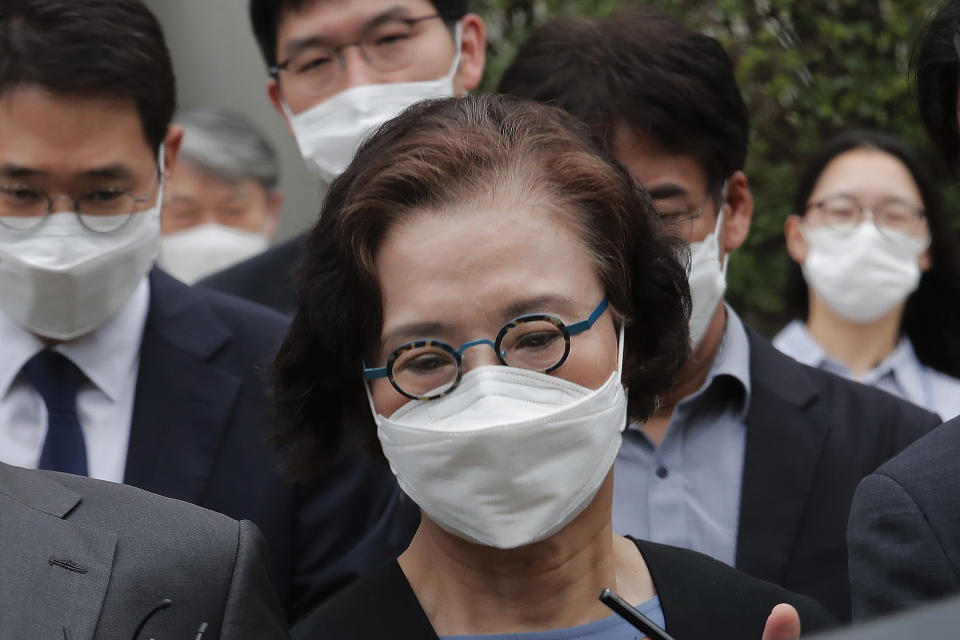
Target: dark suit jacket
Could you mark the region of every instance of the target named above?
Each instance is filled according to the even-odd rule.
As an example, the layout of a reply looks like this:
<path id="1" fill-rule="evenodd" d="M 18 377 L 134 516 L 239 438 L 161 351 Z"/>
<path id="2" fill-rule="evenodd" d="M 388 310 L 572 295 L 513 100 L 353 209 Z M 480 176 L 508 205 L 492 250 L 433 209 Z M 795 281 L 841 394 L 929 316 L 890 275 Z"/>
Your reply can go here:
<path id="1" fill-rule="evenodd" d="M 849 522 L 850 571 L 853 594 L 853 612 L 856 619 L 868 618 L 960 591 L 960 418 L 956 418 L 934 430 L 866 478 L 857 489 Z"/>
<path id="2" fill-rule="evenodd" d="M 257 527 L 191 505 L 153 495 L 125 485 L 58 473 L 22 469 L 0 464 L 0 638 L 11 639 L 128 640 L 148 613 L 165 598 L 172 601 L 171 607 L 152 616 L 139 638 L 194 639 L 202 622 L 208 623 L 205 640 L 279 640 L 287 637 L 285 622 L 266 570 L 266 552 Z"/>
<path id="3" fill-rule="evenodd" d="M 267 306 L 287 315 L 293 315 L 298 307 L 295 272 L 306 243 L 308 233 L 302 233 L 285 242 L 279 244 L 260 254 L 199 281 L 198 286 L 226 293 Z"/>
<path id="4" fill-rule="evenodd" d="M 788 592 L 777 586 L 754 579 L 702 554 L 679 548 L 635 540 L 651 574 L 664 616 L 667 632 L 678 640 L 760 639 L 767 618 L 775 604 L 787 602 L 797 607 L 804 630 L 813 631 L 830 627 L 835 622 L 820 605 L 809 598 Z M 357 640 L 437 640 L 437 636 L 398 564 L 393 562 L 353 584 L 294 628 L 291 634 L 295 640 L 320 640 L 326 638 Z"/>
<path id="5" fill-rule="evenodd" d="M 248 519 L 258 524 L 269 546 L 276 587 L 292 621 L 366 570 L 401 553 L 416 527 L 420 512 L 404 499 L 392 475 L 359 455 L 342 460 L 309 486 L 289 483 L 278 469 L 279 461 L 265 441 L 269 426 L 265 382 L 270 363 L 286 329 L 288 319 L 271 310 L 215 292 L 190 288 L 156 269 L 150 275 L 150 305 L 142 343 L 124 483 L 156 493 L 197 504 L 239 520 Z"/>
<path id="6" fill-rule="evenodd" d="M 885 618 L 866 624 L 858 624 L 852 629 L 817 635 L 813 639 L 804 636 L 804 640 L 902 640 L 906 639 L 939 640 L 956 640 L 960 626 L 960 597 L 953 597 L 942 602 L 918 608 L 902 614 Z"/>
<path id="7" fill-rule="evenodd" d="M 738 534 L 736 566 L 747 573 L 819 600 L 840 620 L 850 619 L 850 592 L 847 567 L 846 526 L 853 495 L 859 481 L 940 422 L 938 417 L 879 390 L 798 363 L 750 331 L 751 402 L 746 420 L 747 433 Z"/>

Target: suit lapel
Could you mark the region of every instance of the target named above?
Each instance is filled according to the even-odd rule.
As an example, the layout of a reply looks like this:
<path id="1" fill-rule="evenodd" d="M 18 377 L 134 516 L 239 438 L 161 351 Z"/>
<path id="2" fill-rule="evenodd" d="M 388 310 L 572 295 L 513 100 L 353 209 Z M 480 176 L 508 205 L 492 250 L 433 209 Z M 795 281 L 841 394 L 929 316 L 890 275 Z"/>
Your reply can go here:
<path id="1" fill-rule="evenodd" d="M 747 434 L 738 533 L 736 566 L 747 573 L 774 582 L 782 582 L 828 431 L 828 426 L 812 418 L 809 410 L 816 400 L 816 387 L 802 366 L 778 352 L 767 342 L 750 331 L 752 393 L 750 409 L 746 420 Z"/>
<path id="2" fill-rule="evenodd" d="M 142 344 L 124 482 L 163 495 L 194 503 L 201 502 L 229 420 L 240 391 L 241 380 L 215 366 L 212 359 L 231 341 L 231 333 L 202 296 L 158 270 L 150 274 L 151 295 L 149 311 Z"/>
<path id="3" fill-rule="evenodd" d="M 4 637 L 21 638 L 88 640 L 93 638 L 103 606 L 112 569 L 117 539 L 114 533 L 76 526 L 62 519 L 81 502 L 81 497 L 44 474 L 0 465 L 0 569 L 0 626 Z"/>

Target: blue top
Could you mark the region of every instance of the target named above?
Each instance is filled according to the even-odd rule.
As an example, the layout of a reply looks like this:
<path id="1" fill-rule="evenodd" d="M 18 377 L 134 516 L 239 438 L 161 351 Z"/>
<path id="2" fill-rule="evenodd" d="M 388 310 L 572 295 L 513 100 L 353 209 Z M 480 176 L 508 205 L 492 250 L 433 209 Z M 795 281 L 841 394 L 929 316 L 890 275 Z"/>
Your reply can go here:
<path id="1" fill-rule="evenodd" d="M 923 364 L 919 361 L 908 338 L 903 337 L 893 352 L 880 364 L 859 378 L 838 362 L 830 358 L 810 334 L 804 322 L 795 319 L 774 338 L 773 343 L 776 348 L 800 362 L 883 390 L 937 414 L 945 421 L 960 415 L 960 381 Z"/>
<path id="2" fill-rule="evenodd" d="M 441 636 L 438 640 L 640 640 L 641 636 L 639 631 L 617 615 L 613 615 L 604 619 L 576 627 L 542 632 L 534 632 L 488 635 L 454 636 Z M 658 596 L 634 607 L 660 627 L 665 629 L 665 621 Z"/>
<path id="3" fill-rule="evenodd" d="M 623 443 L 615 463 L 614 483 L 613 526 L 616 533 L 699 551 L 731 565 L 735 563 L 746 434 L 745 420 L 750 404 L 750 348 L 745 327 L 735 312 L 727 305 L 727 319 L 721 343 L 702 388 L 678 403 L 662 440 L 657 446 L 641 431 L 640 425 L 631 424 L 624 433 Z"/>

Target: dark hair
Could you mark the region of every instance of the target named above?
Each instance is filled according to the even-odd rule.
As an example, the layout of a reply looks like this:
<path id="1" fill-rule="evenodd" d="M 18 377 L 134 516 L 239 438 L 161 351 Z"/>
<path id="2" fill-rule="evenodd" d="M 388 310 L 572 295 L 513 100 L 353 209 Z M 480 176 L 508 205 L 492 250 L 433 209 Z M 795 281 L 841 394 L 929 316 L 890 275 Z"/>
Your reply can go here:
<path id="1" fill-rule="evenodd" d="M 297 11 L 304 7 L 316 2 L 318 0 L 250 0 L 249 7 L 249 15 L 253 31 L 262 55 L 268 67 L 278 64 L 276 53 L 278 28 L 282 15 L 289 11 Z M 458 20 L 468 12 L 468 0 L 430 0 L 440 15 L 447 21 Z"/>
<path id="2" fill-rule="evenodd" d="M 960 0 L 948 0 L 940 8 L 938 12 L 926 25 L 913 50 L 911 63 L 918 96 L 921 119 L 931 138 L 949 167 L 955 171 L 960 161 L 960 133 L 957 118 L 958 78 L 960 74 Z"/>
<path id="3" fill-rule="evenodd" d="M 689 353 L 687 326 L 690 304 L 685 270 L 677 258 L 677 242 L 660 233 L 650 201 L 636 180 L 607 153 L 596 147 L 583 127 L 563 111 L 501 96 L 453 98 L 419 103 L 385 125 L 363 145 L 347 171 L 331 185 L 318 220 L 309 237 L 299 276 L 300 306 L 275 362 L 275 394 L 280 422 L 276 440 L 292 471 L 304 477 L 315 471 L 318 462 L 335 454 L 343 443 L 356 439 L 380 454 L 360 371 L 361 361 L 379 337 L 382 320 L 381 296 L 373 257 L 394 223 L 424 210 L 441 212 L 458 203 L 490 197 L 497 189 L 517 189 L 547 197 L 575 224 L 594 259 L 612 308 L 627 324 L 623 382 L 629 386 L 630 415 L 643 420 L 655 410 L 657 395 L 668 389 Z"/>
<path id="4" fill-rule="evenodd" d="M 176 103 L 174 72 L 161 27 L 152 13 L 138 0 L 3 0 L 0 10 L 0 93 L 25 85 L 41 87 L 53 94 L 132 99 L 138 108 L 146 140 L 152 147 L 158 148 L 165 138 Z"/>
<path id="5" fill-rule="evenodd" d="M 921 277 L 919 286 L 907 300 L 901 330 L 910 340 L 920 361 L 926 365 L 954 376 L 960 376 L 960 334 L 956 331 L 960 323 L 960 265 L 957 251 L 948 220 L 942 209 L 937 185 L 928 168 L 909 147 L 894 137 L 870 130 L 859 130 L 842 133 L 827 141 L 816 155 L 810 159 L 800 180 L 795 198 L 795 213 L 805 215 L 809 199 L 822 173 L 833 159 L 852 150 L 873 149 L 889 154 L 899 160 L 909 171 L 920 192 L 931 237 L 930 251 L 932 266 Z M 789 269 L 786 306 L 792 317 L 806 319 L 808 314 L 809 293 L 800 265 L 791 260 Z"/>
<path id="6" fill-rule="evenodd" d="M 749 139 L 749 115 L 737 84 L 730 58 L 716 39 L 694 32 L 666 15 L 630 9 L 607 19 L 564 18 L 545 23 L 521 46 L 515 60 L 505 72 L 498 89 L 503 93 L 558 106 L 585 122 L 599 140 L 610 148 L 617 128 L 625 125 L 638 137 L 649 136 L 667 152 L 688 154 L 700 161 L 713 187 L 744 166 Z"/>

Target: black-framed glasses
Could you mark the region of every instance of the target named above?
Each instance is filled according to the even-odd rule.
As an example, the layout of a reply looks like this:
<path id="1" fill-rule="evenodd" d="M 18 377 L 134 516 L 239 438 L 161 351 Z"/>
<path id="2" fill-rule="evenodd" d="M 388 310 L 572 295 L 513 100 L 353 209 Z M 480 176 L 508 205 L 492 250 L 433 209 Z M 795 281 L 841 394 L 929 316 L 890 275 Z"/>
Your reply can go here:
<path id="1" fill-rule="evenodd" d="M 76 198 L 65 194 L 51 197 L 45 190 L 21 183 L 0 184 L 0 226 L 19 231 L 29 231 L 39 227 L 50 214 L 57 199 L 66 198 L 72 202 L 74 213 L 83 227 L 96 233 L 108 233 L 117 231 L 125 225 L 142 204 L 152 197 L 157 183 L 159 168 L 154 175 L 149 192 L 141 196 L 136 196 L 126 190 L 105 187 L 93 189 Z"/>
<path id="2" fill-rule="evenodd" d="M 456 348 L 440 340 L 422 339 L 409 342 L 393 350 L 383 367 L 367 368 L 364 364 L 364 375 L 367 380 L 386 378 L 399 393 L 412 399 L 427 400 L 442 397 L 457 387 L 463 375 L 462 362 L 464 351 L 474 346 L 487 345 L 493 348 L 501 364 L 546 373 L 556 370 L 566 361 L 570 350 L 570 336 L 589 330 L 608 307 L 608 301 L 605 297 L 585 320 L 566 326 L 558 317 L 548 314 L 527 314 L 513 319 L 503 326 L 494 340 L 484 339 L 471 340 Z"/>
<path id="3" fill-rule="evenodd" d="M 807 205 L 806 213 L 815 210 L 819 213 L 819 219 L 814 222 L 836 230 L 852 230 L 868 217 L 882 234 L 886 235 L 892 232 L 920 236 L 927 233 L 924 208 L 898 198 L 891 198 L 884 200 L 873 206 L 865 206 L 855 196 L 844 194 L 837 194 Z"/>
<path id="4" fill-rule="evenodd" d="M 711 189 L 699 207 L 693 210 L 671 211 L 655 202 L 661 223 L 665 231 L 675 237 L 685 240 L 689 244 L 692 240 L 694 223 L 704 212 L 708 204 L 712 201 L 717 203 L 718 212 L 726 197 L 726 188 L 727 184 L 725 180 L 717 190 Z"/>
<path id="5" fill-rule="evenodd" d="M 364 60 L 378 71 L 389 72 L 403 69 L 412 63 L 416 49 L 417 39 L 417 26 L 425 21 L 444 18 L 440 13 L 416 18 L 391 17 L 383 20 L 376 20 L 365 28 L 357 40 L 334 47 L 309 40 L 285 60 L 268 68 L 270 75 L 276 78 L 284 71 L 286 85 L 301 95 L 314 96 L 325 95 L 338 85 L 347 64 L 342 52 L 347 48 L 357 46 Z"/>

